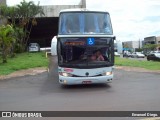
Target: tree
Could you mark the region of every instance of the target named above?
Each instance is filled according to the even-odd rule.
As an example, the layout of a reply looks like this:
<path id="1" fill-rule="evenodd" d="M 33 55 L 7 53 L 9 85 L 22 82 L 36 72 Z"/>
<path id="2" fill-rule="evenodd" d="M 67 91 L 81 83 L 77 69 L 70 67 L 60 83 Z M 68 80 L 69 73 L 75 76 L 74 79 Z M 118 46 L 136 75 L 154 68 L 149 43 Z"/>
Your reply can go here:
<path id="1" fill-rule="evenodd" d="M 4 16 L 5 13 L 4 12 L 6 8 L 6 6 L 0 5 L 0 26 L 2 24 L 6 24 L 7 21 L 5 17 Z"/>
<path id="2" fill-rule="evenodd" d="M 19 23 L 24 29 L 24 36 L 22 40 L 22 43 L 24 47 L 22 48 L 26 48 L 27 46 L 28 40 L 33 26 L 36 25 L 37 25 L 36 16 L 36 15 L 40 14 L 40 16 L 44 15 L 44 13 L 42 7 L 39 6 L 39 2 L 38 5 L 35 5 L 33 1 L 27 2 L 24 0 L 18 5 L 17 6 L 18 15 L 19 21 L 21 23 Z"/>
<path id="3" fill-rule="evenodd" d="M 16 43 L 14 47 L 15 47 L 14 50 L 16 53 L 21 53 L 23 49 L 24 46 L 23 45 L 24 31 L 22 27 L 16 27 L 14 28 L 15 32 L 14 34 L 16 38 Z"/>
<path id="4" fill-rule="evenodd" d="M 159 46 L 156 44 L 147 44 L 145 45 L 144 45 L 143 49 L 147 49 L 147 51 L 154 51 L 156 48 L 157 47 Z"/>
<path id="5" fill-rule="evenodd" d="M 17 47 L 19 52 L 24 52 L 26 49 L 29 37 L 33 26 L 37 25 L 36 16 L 37 15 L 39 14 L 40 16 L 44 15 L 44 13 L 42 7 L 39 6 L 39 2 L 38 5 L 35 5 L 33 1 L 27 2 L 24 0 L 20 3 L 20 4 L 14 7 L 2 6 L 0 6 L 0 15 L 8 20 L 8 23 L 12 24 L 14 29 L 16 30 L 14 31 L 19 33 L 16 33 L 16 37 L 20 37 L 21 38 L 17 38 L 17 43 L 15 45 L 20 47 Z M 22 32 L 23 29 L 23 34 Z M 14 49 L 14 46 L 13 47 Z"/>
<path id="6" fill-rule="evenodd" d="M 17 14 L 18 16 L 17 12 L 17 8 L 13 6 L 14 7 L 10 7 L 5 5 L 4 6 L 0 6 L 1 18 L 2 18 L 6 20 L 6 23 L 4 24 L 11 24 L 13 29 L 15 29 L 16 28 L 17 24 L 16 25 Z M 15 56 L 14 51 L 16 50 L 14 50 L 16 43 L 16 41 L 12 42 L 11 46 L 9 47 L 11 47 L 10 51 L 11 57 L 14 57 Z M 16 38 L 18 39 L 18 37 L 15 37 Z M 13 31 L 17 32 L 15 30 Z M 13 35 L 15 36 L 17 34 Z"/>
<path id="7" fill-rule="evenodd" d="M 123 43 L 123 49 L 124 51 L 128 51 L 131 52 L 131 48 L 129 44 L 127 43 Z"/>
<path id="8" fill-rule="evenodd" d="M 0 6 L 1 17 L 7 19 L 7 22 L 11 24 L 14 26 L 12 27 L 14 27 L 16 23 L 17 13 L 17 8 L 13 6 L 11 7 L 4 5 L 5 6 Z M 10 23 L 10 22 L 11 22 L 12 23 Z"/>
<path id="9" fill-rule="evenodd" d="M 15 38 L 13 37 L 14 31 L 13 27 L 10 25 L 4 25 L 0 26 L 0 45 L 2 48 L 2 57 L 3 63 L 6 63 L 7 61 L 7 56 L 9 52 L 11 46 L 14 41 L 15 43 Z"/>
<path id="10" fill-rule="evenodd" d="M 123 48 L 130 48 L 128 43 L 123 43 Z"/>
<path id="11" fill-rule="evenodd" d="M 160 52 L 160 44 L 157 44 L 157 48 Z"/>

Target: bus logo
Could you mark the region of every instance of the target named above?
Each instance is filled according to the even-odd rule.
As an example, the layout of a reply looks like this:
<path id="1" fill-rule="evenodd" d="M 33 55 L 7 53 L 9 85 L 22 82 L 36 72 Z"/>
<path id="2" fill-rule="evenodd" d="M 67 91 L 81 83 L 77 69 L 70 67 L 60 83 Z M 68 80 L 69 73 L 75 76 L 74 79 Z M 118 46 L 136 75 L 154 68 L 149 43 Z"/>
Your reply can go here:
<path id="1" fill-rule="evenodd" d="M 94 38 L 88 38 L 87 41 L 87 45 L 94 45 L 95 43 L 95 42 Z"/>

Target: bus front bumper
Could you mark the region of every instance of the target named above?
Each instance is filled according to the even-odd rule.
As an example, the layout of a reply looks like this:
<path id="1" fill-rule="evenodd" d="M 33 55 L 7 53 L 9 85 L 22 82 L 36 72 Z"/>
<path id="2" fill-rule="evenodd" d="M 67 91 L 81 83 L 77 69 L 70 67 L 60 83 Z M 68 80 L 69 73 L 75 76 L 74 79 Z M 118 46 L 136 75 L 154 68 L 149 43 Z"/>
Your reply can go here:
<path id="1" fill-rule="evenodd" d="M 60 84 L 69 85 L 84 84 L 96 84 L 103 83 L 107 83 L 111 82 L 113 78 L 113 74 L 111 75 L 105 76 L 91 77 L 66 77 L 59 75 L 59 82 Z"/>

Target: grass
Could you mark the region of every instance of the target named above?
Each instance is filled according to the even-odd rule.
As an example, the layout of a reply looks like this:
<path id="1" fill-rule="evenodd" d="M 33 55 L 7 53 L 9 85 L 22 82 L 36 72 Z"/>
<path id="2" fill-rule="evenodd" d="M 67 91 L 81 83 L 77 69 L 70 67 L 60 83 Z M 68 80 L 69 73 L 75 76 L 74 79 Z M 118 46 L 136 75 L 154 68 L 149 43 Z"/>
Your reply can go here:
<path id="1" fill-rule="evenodd" d="M 39 67 L 46 67 L 47 69 L 49 62 L 49 61 L 46 57 L 46 56 L 45 52 L 40 52 L 36 53 L 26 53 L 18 54 L 14 57 L 16 58 L 9 58 L 7 59 L 7 63 L 3 64 L 1 61 L 3 60 L 0 58 L 0 75 L 6 75 L 12 73 L 12 72 L 24 69 Z"/>
<path id="2" fill-rule="evenodd" d="M 39 67 L 48 67 L 49 61 L 46 57 L 46 56 L 45 52 L 40 52 L 36 53 L 27 53 L 17 54 L 15 58 L 8 58 L 8 62 L 4 64 L 1 62 L 2 60 L 0 57 L 0 75 L 6 75 L 12 73 L 12 72 L 24 69 Z M 139 67 L 151 70 L 160 70 L 160 62 L 151 61 L 147 61 L 135 59 L 131 59 L 125 58 L 116 57 L 115 60 L 115 65 L 120 66 L 124 66 Z"/>
<path id="3" fill-rule="evenodd" d="M 160 62 L 150 61 L 140 60 L 136 59 L 132 59 L 124 58 L 116 57 L 115 60 L 115 65 L 120 66 L 128 66 L 135 67 L 139 67 L 151 70 L 160 70 Z"/>

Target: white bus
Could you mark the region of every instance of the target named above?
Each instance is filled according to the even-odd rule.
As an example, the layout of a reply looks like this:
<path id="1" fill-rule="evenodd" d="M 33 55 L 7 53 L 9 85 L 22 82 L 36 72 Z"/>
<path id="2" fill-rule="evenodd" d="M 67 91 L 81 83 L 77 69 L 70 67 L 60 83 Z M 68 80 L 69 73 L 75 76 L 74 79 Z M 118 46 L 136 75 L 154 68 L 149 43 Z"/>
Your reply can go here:
<path id="1" fill-rule="evenodd" d="M 113 33 L 110 17 L 109 13 L 104 11 L 92 11 L 85 9 L 80 8 L 82 9 L 70 9 L 62 10 L 59 15 L 59 27 L 57 39 L 57 47 L 58 63 L 59 83 L 65 85 L 84 84 L 107 83 L 112 81 L 113 77 L 114 55 L 114 43 L 115 37 Z"/>

